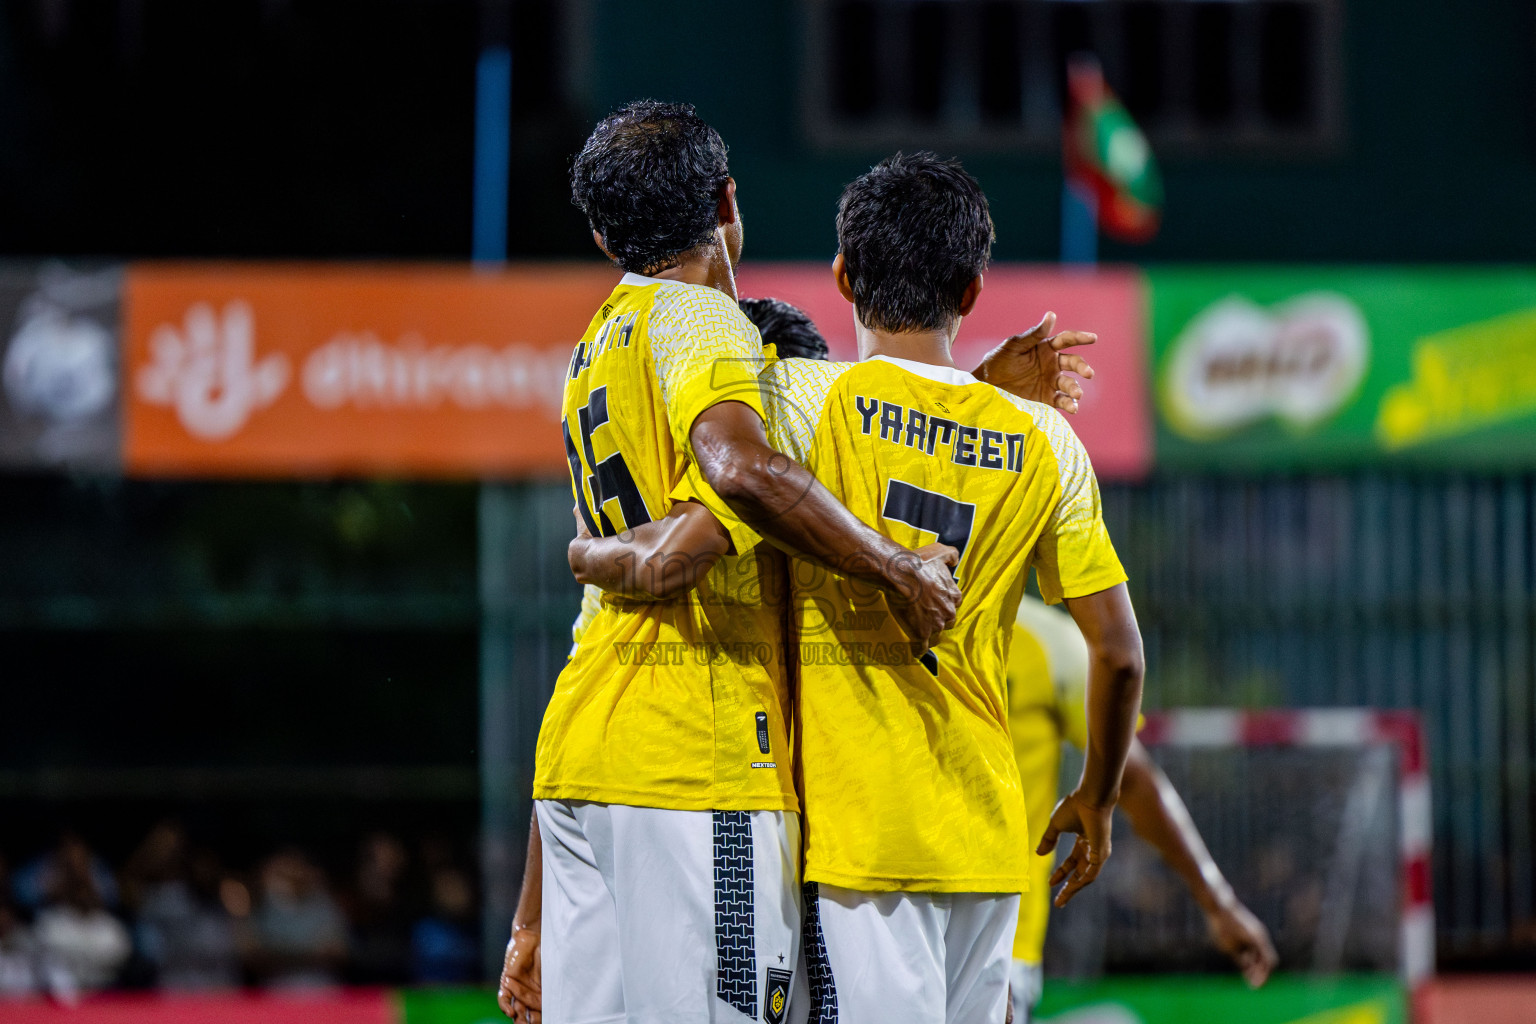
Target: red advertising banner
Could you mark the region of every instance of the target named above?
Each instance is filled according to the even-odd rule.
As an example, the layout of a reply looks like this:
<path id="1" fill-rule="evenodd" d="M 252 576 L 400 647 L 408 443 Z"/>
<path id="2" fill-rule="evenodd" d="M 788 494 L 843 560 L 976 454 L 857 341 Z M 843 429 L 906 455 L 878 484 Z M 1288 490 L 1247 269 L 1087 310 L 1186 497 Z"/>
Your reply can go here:
<path id="1" fill-rule="evenodd" d="M 113 995 L 89 996 L 76 1005 L 37 1001 L 0 1002 L 0 1024 L 398 1024 L 400 1016 L 395 995 L 387 990 L 322 991 L 287 995 L 234 992 L 204 995 Z"/>
<path id="2" fill-rule="evenodd" d="M 1152 433 L 1147 383 L 1144 278 L 1131 268 L 1066 271 L 1044 267 L 996 265 L 985 273 L 983 290 L 973 314 L 966 318 L 953 348 L 956 364 L 970 370 L 988 350 L 1005 338 L 1033 327 L 1047 310 L 1058 313 L 1058 328 L 1096 331 L 1099 342 L 1081 352 L 1096 369 L 1078 414 L 1068 418 L 1091 455 L 1097 474 L 1104 479 L 1134 479 L 1146 475 L 1153 462 Z M 852 306 L 836 291 L 828 264 L 746 264 L 738 276 L 738 291 L 742 297 L 776 297 L 805 309 L 826 337 L 835 359 L 857 360 Z"/>
<path id="3" fill-rule="evenodd" d="M 1466 976 L 1435 979 L 1420 989 L 1414 998 L 1415 1024 L 1527 1024 L 1536 1019 L 1536 976 L 1525 973 L 1500 976 Z"/>
<path id="4" fill-rule="evenodd" d="M 130 475 L 254 477 L 384 474 L 437 477 L 556 477 L 568 472 L 557 417 L 571 349 L 619 276 L 605 267 L 529 265 L 488 272 L 452 266 L 146 264 L 129 267 L 123 285 L 123 368 L 124 466 Z M 1104 477 L 1135 477 L 1147 472 L 1151 456 L 1144 364 L 1143 297 L 1139 276 L 1127 270 L 1069 274 L 1045 268 L 997 267 L 988 273 L 981 301 L 963 328 L 955 353 L 961 366 L 972 367 L 986 349 L 1054 309 L 1062 326 L 1095 330 L 1102 340 L 1086 353 L 1099 372 L 1074 423 Z M 838 295 L 824 266 L 758 263 L 741 273 L 742 295 L 775 296 L 804 307 L 826 334 L 837 358 L 855 358 L 851 307 Z"/>

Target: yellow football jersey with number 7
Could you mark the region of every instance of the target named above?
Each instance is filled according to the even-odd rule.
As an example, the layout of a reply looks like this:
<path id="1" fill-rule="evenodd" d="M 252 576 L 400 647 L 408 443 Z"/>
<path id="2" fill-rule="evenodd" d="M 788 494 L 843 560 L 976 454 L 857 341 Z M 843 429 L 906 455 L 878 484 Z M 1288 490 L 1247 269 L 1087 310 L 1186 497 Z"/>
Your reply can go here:
<path id="1" fill-rule="evenodd" d="M 786 723 L 788 692 L 781 637 L 785 585 L 776 578 L 783 560 L 748 529 L 732 523 L 733 554 L 721 559 L 697 588 L 669 602 L 625 603 L 604 596 L 580 635 L 547 707 L 538 742 L 533 796 L 537 799 L 569 799 L 683 810 L 797 810 Z M 763 365 L 761 336 L 731 298 L 713 288 L 628 274 L 592 321 L 573 354 L 563 399 L 565 441 L 577 509 L 593 535 L 610 536 L 665 516 L 680 488 L 720 506 L 694 467 L 688 434 L 698 415 L 721 401 L 740 401 L 762 414 L 758 375 Z"/>
<path id="2" fill-rule="evenodd" d="M 786 360 L 770 365 L 763 375 L 771 442 L 803 463 L 850 511 L 908 548 L 941 541 L 961 552 L 955 575 L 964 598 L 956 623 L 929 654 L 918 660 L 880 592 L 805 562 L 792 562 L 791 613 L 800 665 L 796 726 L 804 815 L 805 879 L 863 891 L 1024 892 L 1031 885 L 1029 829 L 1008 724 L 1006 673 L 1013 620 L 1032 563 L 1048 601 L 1096 593 L 1126 579 L 1103 524 L 1097 487 L 1085 450 L 1057 411 L 1015 398 L 956 369 L 879 356 L 858 364 Z"/>

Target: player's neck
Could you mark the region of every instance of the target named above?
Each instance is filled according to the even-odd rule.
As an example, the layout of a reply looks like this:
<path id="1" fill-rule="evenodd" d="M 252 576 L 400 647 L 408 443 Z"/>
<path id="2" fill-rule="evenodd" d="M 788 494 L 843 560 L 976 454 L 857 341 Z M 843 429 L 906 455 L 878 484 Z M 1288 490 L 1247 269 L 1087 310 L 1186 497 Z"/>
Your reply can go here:
<path id="1" fill-rule="evenodd" d="M 859 357 L 861 361 L 879 355 L 935 365 L 955 367 L 951 352 L 954 333 L 948 329 L 906 332 L 889 332 L 867 328 L 855 319 Z"/>
<path id="2" fill-rule="evenodd" d="M 648 275 L 656 279 L 677 281 L 710 287 L 721 291 L 734 300 L 738 299 L 733 267 L 727 255 L 725 244 L 717 239 L 684 253 L 676 264 Z"/>

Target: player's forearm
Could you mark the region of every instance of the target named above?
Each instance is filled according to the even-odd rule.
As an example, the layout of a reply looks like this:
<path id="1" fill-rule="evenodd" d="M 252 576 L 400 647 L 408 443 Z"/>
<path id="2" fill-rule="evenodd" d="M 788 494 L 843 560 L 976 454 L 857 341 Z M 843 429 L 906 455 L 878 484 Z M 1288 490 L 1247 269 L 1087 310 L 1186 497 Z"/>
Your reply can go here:
<path id="1" fill-rule="evenodd" d="M 1119 801 L 1124 766 L 1133 742 L 1140 709 L 1144 664 L 1141 639 L 1124 583 L 1105 591 L 1066 602 L 1088 645 L 1090 657 L 1087 700 L 1088 744 L 1079 792 L 1092 806 L 1103 807 Z"/>
<path id="2" fill-rule="evenodd" d="M 665 600 L 690 590 L 729 549 L 730 541 L 720 523 L 702 506 L 694 502 L 680 503 L 669 516 L 615 537 L 577 536 L 568 547 L 568 561 L 578 583 L 594 585 L 608 593 L 637 600 Z"/>
<path id="3" fill-rule="evenodd" d="M 756 416 L 747 409 L 756 434 L 740 416 L 733 420 L 711 416 L 720 405 L 698 418 L 691 438 L 700 470 L 720 498 L 753 529 L 801 557 L 893 593 L 904 594 L 918 561 L 910 551 L 871 528 L 851 513 L 803 466 L 769 446 Z"/>
<path id="4" fill-rule="evenodd" d="M 1089 741 L 1080 790 L 1091 805 L 1100 807 L 1115 804 L 1119 799 L 1124 768 L 1139 713 L 1142 673 L 1117 657 L 1091 661 L 1088 694 Z"/>
<path id="5" fill-rule="evenodd" d="M 542 912 L 542 840 L 536 812 L 532 815 L 521 890 L 513 921 L 513 932 L 527 928 L 540 928 Z"/>
<path id="6" fill-rule="evenodd" d="M 1230 885 L 1211 856 L 1182 799 L 1141 743 L 1133 743 L 1125 768 L 1120 803 L 1136 833 L 1153 846 L 1165 862 L 1178 874 L 1202 908 L 1208 913 L 1231 904 L 1236 899 Z"/>

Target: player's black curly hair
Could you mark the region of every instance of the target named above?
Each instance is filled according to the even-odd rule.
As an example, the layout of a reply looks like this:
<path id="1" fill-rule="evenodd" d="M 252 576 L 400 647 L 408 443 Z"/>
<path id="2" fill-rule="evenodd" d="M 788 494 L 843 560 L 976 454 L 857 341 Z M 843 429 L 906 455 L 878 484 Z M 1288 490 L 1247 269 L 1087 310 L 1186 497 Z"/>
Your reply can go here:
<path id="1" fill-rule="evenodd" d="M 739 300 L 739 306 L 746 317 L 758 328 L 764 344 L 774 344 L 779 358 L 801 358 L 827 361 L 829 354 L 827 342 L 806 313 L 796 306 L 776 298 L 747 298 Z"/>
<path id="2" fill-rule="evenodd" d="M 967 286 L 988 264 L 994 232 L 986 198 L 978 183 L 954 160 L 944 160 L 929 152 L 893 155 L 847 185 L 841 197 L 837 219 L 838 240 L 854 295 L 855 312 L 865 327 L 889 331 L 931 330 L 949 326 L 957 316 Z"/>
<path id="3" fill-rule="evenodd" d="M 639 99 L 620 108 L 599 122 L 574 160 L 571 173 L 572 202 L 585 213 L 592 228 L 600 233 L 608 250 L 623 270 L 640 273 L 653 272 L 675 263 L 680 254 L 708 240 L 717 226 L 717 204 L 728 177 L 727 149 L 719 134 L 696 114 L 693 106 Z"/>

